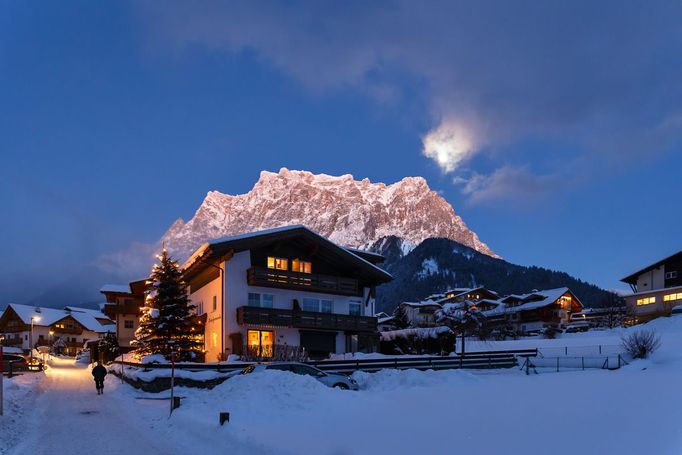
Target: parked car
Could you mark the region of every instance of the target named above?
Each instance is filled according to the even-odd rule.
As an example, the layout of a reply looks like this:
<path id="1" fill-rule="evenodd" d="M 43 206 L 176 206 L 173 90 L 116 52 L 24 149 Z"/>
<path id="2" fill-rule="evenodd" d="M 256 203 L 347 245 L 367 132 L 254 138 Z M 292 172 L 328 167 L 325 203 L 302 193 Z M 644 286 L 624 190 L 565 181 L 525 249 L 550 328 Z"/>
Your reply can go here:
<path id="1" fill-rule="evenodd" d="M 10 363 L 12 372 L 25 371 L 29 371 L 29 363 L 23 356 L 12 354 L 3 354 L 3 363 L 2 367 L 4 372 L 10 371 Z"/>
<path id="2" fill-rule="evenodd" d="M 671 310 L 671 315 L 678 315 L 682 314 L 682 305 L 675 305 Z"/>
<path id="3" fill-rule="evenodd" d="M 568 333 L 585 332 L 589 330 L 590 326 L 591 325 L 587 322 L 574 322 L 567 324 L 565 328 L 565 332 Z"/>
<path id="4" fill-rule="evenodd" d="M 330 372 L 325 372 L 313 366 L 294 362 L 287 363 L 260 364 L 254 365 L 250 365 L 242 370 L 240 374 L 248 374 L 257 373 L 269 370 L 273 370 L 286 371 L 301 375 L 306 375 L 311 376 L 327 386 L 347 390 L 359 390 L 357 382 L 349 376 L 343 374 Z"/>

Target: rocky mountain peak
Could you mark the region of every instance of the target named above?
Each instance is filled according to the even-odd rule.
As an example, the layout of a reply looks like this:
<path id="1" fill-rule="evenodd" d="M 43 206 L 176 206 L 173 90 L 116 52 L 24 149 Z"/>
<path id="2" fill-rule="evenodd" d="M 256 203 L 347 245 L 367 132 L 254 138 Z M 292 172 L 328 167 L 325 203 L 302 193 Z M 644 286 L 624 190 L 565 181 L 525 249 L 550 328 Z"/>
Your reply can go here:
<path id="1" fill-rule="evenodd" d="M 206 241 L 224 236 L 294 224 L 303 224 L 342 245 L 358 248 L 367 248 L 386 237 L 394 236 L 402 240 L 404 246 L 417 245 L 427 238 L 447 238 L 468 246 L 486 255 L 497 257 L 466 225 L 446 200 L 430 189 L 423 177 L 406 177 L 394 184 L 374 183 L 367 179 L 357 180 L 351 175 L 333 176 L 283 168 L 276 172 L 262 171 L 258 180 L 250 192 L 239 195 L 229 195 L 216 191 L 210 191 L 191 220 L 185 223 L 181 218 L 171 226 L 161 239 L 178 258 L 189 256 L 193 250 Z"/>

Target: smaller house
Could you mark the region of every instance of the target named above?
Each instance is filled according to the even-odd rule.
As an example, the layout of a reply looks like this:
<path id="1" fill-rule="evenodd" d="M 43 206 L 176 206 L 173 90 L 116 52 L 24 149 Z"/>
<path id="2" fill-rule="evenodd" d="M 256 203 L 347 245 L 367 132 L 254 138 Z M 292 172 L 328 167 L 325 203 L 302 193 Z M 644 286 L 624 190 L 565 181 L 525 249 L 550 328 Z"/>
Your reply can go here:
<path id="1" fill-rule="evenodd" d="M 379 332 L 383 332 L 395 330 L 397 328 L 395 324 L 395 317 L 391 316 L 384 312 L 381 312 L 374 315 L 377 319 L 377 329 Z"/>
<path id="2" fill-rule="evenodd" d="M 116 328 L 114 322 L 102 313 L 96 310 L 70 306 L 60 309 L 13 304 L 9 304 L 0 317 L 0 331 L 5 337 L 4 345 L 18 347 L 26 351 L 41 345 L 50 346 L 54 345 L 57 340 L 61 340 L 62 352 L 67 355 L 75 355 L 83 346 L 86 341 L 98 339 L 107 332 L 115 332 Z"/>
<path id="3" fill-rule="evenodd" d="M 135 339 L 135 332 L 139 326 L 139 319 L 144 302 L 147 285 L 147 279 L 141 279 L 122 285 L 111 284 L 102 286 L 100 292 L 105 296 L 106 302 L 102 307 L 102 312 L 115 322 L 116 326 L 116 335 L 122 352 L 126 352 L 132 350 L 131 341 Z"/>
<path id="4" fill-rule="evenodd" d="M 466 301 L 473 302 L 477 302 L 484 299 L 493 300 L 499 299 L 500 296 L 495 292 L 484 287 L 476 287 L 474 288 L 456 288 L 446 291 L 441 299 L 435 299 L 439 304 L 452 303 L 458 303 Z"/>
<path id="5" fill-rule="evenodd" d="M 497 300 L 486 300 L 478 303 L 487 306 L 487 310 L 482 310 L 483 314 L 492 322 L 511 324 L 518 332 L 523 333 L 535 332 L 548 327 L 560 328 L 571 321 L 571 314 L 583 311 L 583 305 L 570 289 L 566 287 L 547 290 L 535 290 L 526 294 L 513 294 Z"/>
<path id="6" fill-rule="evenodd" d="M 621 281 L 630 285 L 633 293 L 625 296 L 627 311 L 634 316 L 636 323 L 646 322 L 657 317 L 670 315 L 673 307 L 682 304 L 682 250 L 674 254 L 647 266 L 621 279 Z"/>
<path id="7" fill-rule="evenodd" d="M 402 302 L 399 306 L 405 313 L 410 327 L 432 327 L 436 325 L 436 321 L 435 314 L 437 310 L 441 309 L 441 305 L 437 302 L 432 300 L 424 300 L 426 301 L 414 302 Z"/>

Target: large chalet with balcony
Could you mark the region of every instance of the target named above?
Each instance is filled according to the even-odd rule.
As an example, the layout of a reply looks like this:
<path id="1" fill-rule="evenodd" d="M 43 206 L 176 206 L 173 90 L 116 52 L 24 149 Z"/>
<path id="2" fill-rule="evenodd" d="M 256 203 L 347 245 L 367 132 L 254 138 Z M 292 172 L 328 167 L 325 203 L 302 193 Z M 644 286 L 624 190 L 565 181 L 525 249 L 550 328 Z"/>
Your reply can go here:
<path id="1" fill-rule="evenodd" d="M 9 304 L 0 317 L 0 332 L 4 338 L 3 345 L 17 347 L 27 351 L 38 346 L 55 346 L 62 354 L 74 355 L 83 348 L 85 342 L 98 339 L 107 332 L 115 332 L 116 328 L 114 322 L 98 310 L 69 306 L 59 309 L 13 304 Z"/>
<path id="2" fill-rule="evenodd" d="M 190 297 L 199 315 L 205 315 L 205 339 L 206 361 L 215 361 L 231 354 L 269 357 L 280 346 L 303 348 L 310 357 L 325 357 L 329 354 L 373 350 L 377 342 L 377 320 L 375 316 L 375 287 L 391 280 L 392 276 L 376 265 L 384 260 L 380 255 L 341 247 L 303 226 L 298 225 L 234 236 L 209 242 L 201 246 L 183 265 L 184 275 L 190 289 Z"/>
<path id="3" fill-rule="evenodd" d="M 660 316 L 670 316 L 673 306 L 682 305 L 682 250 L 674 254 L 647 266 L 625 277 L 621 281 L 630 285 L 633 293 L 625 296 L 627 311 L 634 316 L 637 323 L 645 322 Z"/>

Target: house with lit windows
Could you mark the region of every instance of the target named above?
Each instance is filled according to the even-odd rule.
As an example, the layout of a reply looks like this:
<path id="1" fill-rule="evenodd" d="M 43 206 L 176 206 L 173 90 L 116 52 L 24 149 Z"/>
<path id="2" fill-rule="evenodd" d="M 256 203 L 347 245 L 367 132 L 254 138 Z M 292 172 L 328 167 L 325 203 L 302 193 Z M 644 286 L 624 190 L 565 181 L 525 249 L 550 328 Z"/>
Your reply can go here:
<path id="1" fill-rule="evenodd" d="M 17 347 L 25 351 L 38 346 L 53 346 L 57 340 L 61 340 L 59 344 L 62 354 L 73 355 L 84 348 L 84 343 L 91 340 L 96 340 L 108 332 L 115 332 L 116 328 L 114 322 L 98 310 L 69 306 L 60 309 L 14 304 L 9 304 L 5 310 L 0 314 L 0 333 L 4 337 L 3 345 Z"/>
<path id="2" fill-rule="evenodd" d="M 537 332 L 549 327 L 561 328 L 571 321 L 571 315 L 582 311 L 584 306 L 568 287 L 546 290 L 537 290 L 524 294 L 512 294 L 497 300 L 484 299 L 477 303 L 483 313 L 491 323 L 504 323 L 510 325 L 519 333 Z"/>
<path id="3" fill-rule="evenodd" d="M 673 308 L 678 305 L 682 305 L 682 250 L 647 266 L 621 279 L 621 281 L 630 285 L 633 293 L 625 296 L 627 311 L 634 316 L 637 323 L 645 322 L 660 316 L 669 316 Z"/>
<path id="4" fill-rule="evenodd" d="M 205 315 L 205 339 L 206 361 L 215 361 L 231 354 L 270 357 L 280 348 L 293 347 L 304 349 L 310 357 L 321 358 L 333 353 L 371 351 L 375 349 L 378 337 L 375 304 L 376 287 L 391 280 L 392 276 L 378 266 L 384 259 L 381 255 L 342 247 L 300 224 L 228 237 L 208 242 L 198 248 L 182 266 L 185 279 L 189 286 L 191 300 L 200 315 Z"/>
<path id="5" fill-rule="evenodd" d="M 135 339 L 135 332 L 139 326 L 139 319 L 141 312 L 141 308 L 145 302 L 146 279 L 141 279 L 123 285 L 115 284 L 108 284 L 101 287 L 100 292 L 104 295 L 106 302 L 100 306 L 101 311 L 116 323 L 116 334 L 120 348 L 124 352 L 132 351 L 131 341 Z"/>

